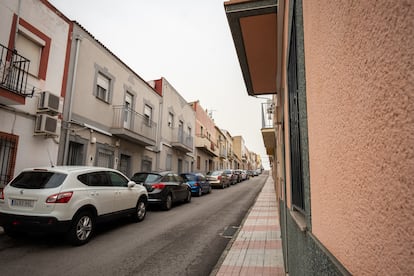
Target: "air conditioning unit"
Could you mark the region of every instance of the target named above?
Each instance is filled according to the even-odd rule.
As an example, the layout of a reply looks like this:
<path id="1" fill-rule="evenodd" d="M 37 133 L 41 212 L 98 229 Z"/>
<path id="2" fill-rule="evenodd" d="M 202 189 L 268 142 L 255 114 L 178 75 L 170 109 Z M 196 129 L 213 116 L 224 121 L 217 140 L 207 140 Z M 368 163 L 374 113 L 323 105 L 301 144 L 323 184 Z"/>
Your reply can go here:
<path id="1" fill-rule="evenodd" d="M 54 136 L 58 135 L 59 127 L 58 128 L 59 123 L 59 119 L 55 117 L 45 114 L 38 114 L 36 118 L 34 134 L 37 135 L 54 135 Z"/>
<path id="2" fill-rule="evenodd" d="M 61 97 L 55 95 L 48 91 L 41 91 L 40 96 L 38 104 L 38 112 L 48 112 L 54 115 L 61 113 L 61 106 L 62 108 L 61 101 Z"/>

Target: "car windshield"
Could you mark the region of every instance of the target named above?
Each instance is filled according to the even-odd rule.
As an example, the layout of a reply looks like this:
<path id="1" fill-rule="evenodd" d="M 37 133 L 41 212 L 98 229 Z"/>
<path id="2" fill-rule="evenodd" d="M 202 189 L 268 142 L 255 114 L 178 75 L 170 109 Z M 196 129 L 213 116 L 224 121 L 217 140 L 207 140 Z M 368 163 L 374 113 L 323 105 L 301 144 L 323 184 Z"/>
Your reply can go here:
<path id="1" fill-rule="evenodd" d="M 133 181 L 137 183 L 152 183 L 157 182 L 161 179 L 161 175 L 149 173 L 137 173 L 139 174 L 135 174 L 131 179 Z"/>
<path id="2" fill-rule="evenodd" d="M 51 172 L 43 171 L 27 171 L 19 174 L 9 185 L 16 188 L 33 189 L 42 189 L 53 188 L 57 187 L 61 185 L 65 179 L 67 175 L 62 173 Z"/>

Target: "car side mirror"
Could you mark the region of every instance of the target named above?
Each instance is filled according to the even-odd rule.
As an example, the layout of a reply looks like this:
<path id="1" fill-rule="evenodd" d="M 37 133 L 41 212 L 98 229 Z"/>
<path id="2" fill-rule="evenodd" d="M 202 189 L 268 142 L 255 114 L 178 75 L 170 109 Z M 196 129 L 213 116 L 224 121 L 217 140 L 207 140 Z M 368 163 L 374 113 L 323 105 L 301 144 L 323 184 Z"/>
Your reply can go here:
<path id="1" fill-rule="evenodd" d="M 135 186 L 136 185 L 138 185 L 133 181 L 129 181 L 128 184 L 128 188 L 131 188 Z"/>

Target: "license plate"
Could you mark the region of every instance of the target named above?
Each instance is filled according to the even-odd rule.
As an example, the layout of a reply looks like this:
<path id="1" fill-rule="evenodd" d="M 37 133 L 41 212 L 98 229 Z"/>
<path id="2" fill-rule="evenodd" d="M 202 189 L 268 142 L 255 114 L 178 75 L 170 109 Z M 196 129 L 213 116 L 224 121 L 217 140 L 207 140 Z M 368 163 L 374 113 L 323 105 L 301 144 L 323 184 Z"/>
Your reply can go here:
<path id="1" fill-rule="evenodd" d="M 26 200 L 16 199 L 12 199 L 11 201 L 11 205 L 13 206 L 20 207 L 33 208 L 34 202 L 33 200 Z"/>

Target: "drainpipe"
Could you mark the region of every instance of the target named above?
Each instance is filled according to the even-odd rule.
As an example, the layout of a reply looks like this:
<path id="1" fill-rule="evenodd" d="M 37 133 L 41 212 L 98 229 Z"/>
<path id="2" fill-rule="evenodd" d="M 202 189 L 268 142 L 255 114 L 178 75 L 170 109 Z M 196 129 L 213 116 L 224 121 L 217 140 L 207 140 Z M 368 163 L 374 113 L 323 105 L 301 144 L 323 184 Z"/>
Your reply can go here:
<path id="1" fill-rule="evenodd" d="M 159 115 L 157 129 L 157 137 L 156 141 L 157 141 L 158 148 L 156 151 L 156 170 L 160 170 L 160 157 L 162 148 L 162 144 L 161 137 L 162 137 L 161 133 L 162 129 L 163 113 L 163 99 L 164 101 L 163 95 L 161 99 L 160 98 L 159 109 Z M 163 86 L 163 81 L 162 83 L 162 88 Z"/>
<path id="2" fill-rule="evenodd" d="M 66 129 L 66 134 L 64 147 L 64 151 L 63 164 L 67 164 L 67 160 L 69 148 L 69 144 L 70 132 L 72 117 L 72 108 L 75 89 L 75 85 L 77 72 L 78 59 L 79 53 L 80 43 L 82 39 L 83 38 L 79 35 L 78 34 L 75 38 L 76 42 L 75 52 L 74 63 L 72 74 L 71 88 L 69 96 L 70 96 L 68 110 L 68 117 L 67 119 L 68 125 Z"/>

